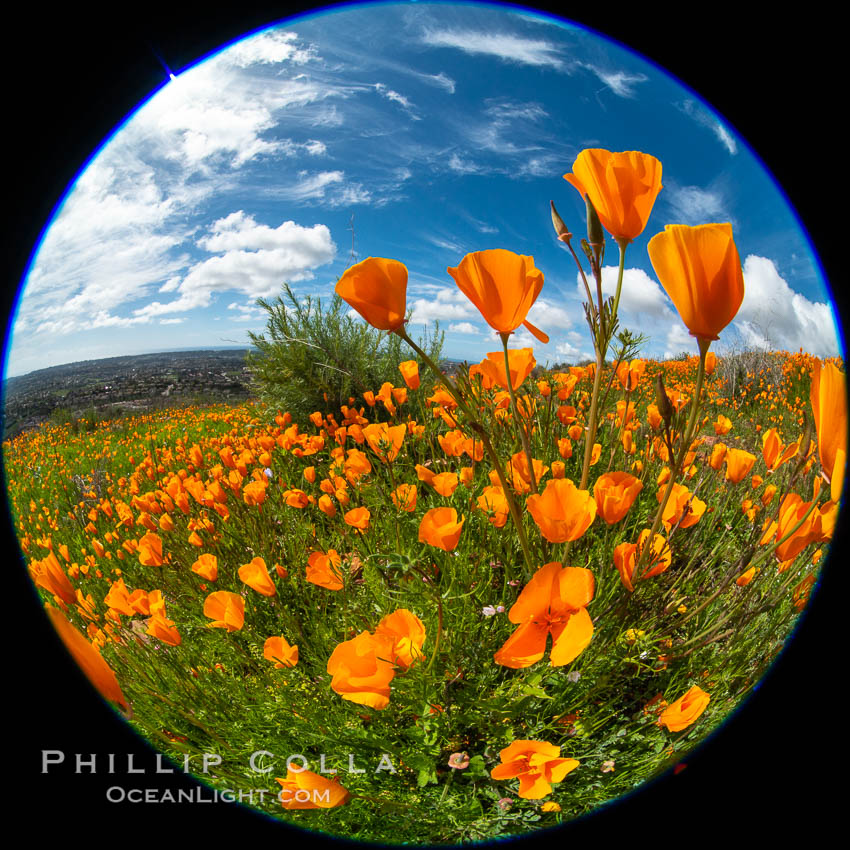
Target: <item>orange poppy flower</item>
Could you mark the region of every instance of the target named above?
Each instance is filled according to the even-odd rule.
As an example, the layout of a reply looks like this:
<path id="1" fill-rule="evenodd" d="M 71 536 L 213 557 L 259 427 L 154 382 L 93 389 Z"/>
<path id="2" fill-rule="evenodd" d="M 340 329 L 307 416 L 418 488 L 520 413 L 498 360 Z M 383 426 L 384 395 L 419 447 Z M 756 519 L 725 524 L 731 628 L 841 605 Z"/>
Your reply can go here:
<path id="1" fill-rule="evenodd" d="M 798 530 L 778 547 L 775 552 L 776 557 L 782 562 L 792 560 L 810 543 L 820 541 L 823 535 L 823 516 L 819 510 L 814 510 L 808 516 Z M 779 509 L 778 523 L 771 523 L 771 529 L 775 529 L 775 536 L 762 537 L 762 544 L 775 540 L 780 540 L 788 534 L 806 514 L 811 504 L 803 501 L 797 493 L 789 493 L 784 498 Z"/>
<path id="2" fill-rule="evenodd" d="M 499 528 L 503 527 L 506 523 L 509 515 L 509 508 L 507 499 L 502 488 L 498 486 L 490 486 L 485 488 L 481 496 L 478 497 L 477 503 L 479 508 L 483 511 L 489 514 L 488 520 L 494 527 Z"/>
<path id="3" fill-rule="evenodd" d="M 390 427 L 385 423 L 372 423 L 363 428 L 363 434 L 372 450 L 386 463 L 390 463 L 396 459 L 402 446 L 404 438 L 407 432 L 407 428 L 405 424 Z"/>
<path id="4" fill-rule="evenodd" d="M 709 459 L 709 464 L 714 470 L 719 471 L 725 461 L 726 455 L 728 448 L 724 443 L 715 443 L 712 449 L 712 453 Z"/>
<path id="5" fill-rule="evenodd" d="M 365 507 L 361 506 L 350 510 L 344 514 L 344 520 L 346 524 L 362 531 L 368 530 L 371 516 L 370 511 Z"/>
<path id="6" fill-rule="evenodd" d="M 691 227 L 684 225 L 666 225 L 664 231 L 652 237 L 648 244 L 650 260 L 661 283 L 692 335 L 703 340 L 717 340 L 719 334 L 732 320 L 740 308 L 744 295 L 744 282 L 740 259 L 733 238 L 731 224 L 707 224 Z"/>
<path id="7" fill-rule="evenodd" d="M 692 725 L 706 709 L 710 701 L 710 695 L 697 686 L 693 686 L 687 693 L 668 706 L 659 716 L 658 725 L 667 727 L 670 732 L 678 732 Z"/>
<path id="8" fill-rule="evenodd" d="M 526 320 L 527 313 L 537 298 L 543 286 L 543 275 L 534 265 L 533 257 L 521 255 L 502 249 L 491 249 L 467 254 L 456 268 L 446 269 L 461 290 L 479 310 L 489 325 L 501 333 L 511 333 L 521 325 L 525 326 L 532 334 L 544 343 L 548 343 L 548 336 Z"/>
<path id="9" fill-rule="evenodd" d="M 519 627 L 494 656 L 496 663 L 516 669 L 529 666 L 540 660 L 545 653 L 548 635 L 552 634 L 551 666 L 559 666 L 570 663 L 587 647 L 593 634 L 593 624 L 585 606 L 592 600 L 594 593 L 594 577 L 590 570 L 583 568 L 563 567 L 559 562 L 551 562 L 540 568 L 525 587 L 509 612 L 508 619 Z"/>
<path id="10" fill-rule="evenodd" d="M 202 554 L 191 566 L 192 571 L 208 581 L 216 581 L 218 573 L 217 566 L 217 559 L 215 555 L 209 554 Z"/>
<path id="11" fill-rule="evenodd" d="M 228 632 L 239 630 L 244 626 L 244 609 L 245 601 L 242 596 L 228 591 L 218 591 L 210 594 L 205 601 L 203 611 L 204 615 L 214 621 L 207 626 L 213 628 L 226 628 Z"/>
<path id="12" fill-rule="evenodd" d="M 242 491 L 243 497 L 243 501 L 248 505 L 254 505 L 261 506 L 265 501 L 267 493 L 267 484 L 263 481 L 252 481 L 244 487 Z"/>
<path id="13" fill-rule="evenodd" d="M 831 498 L 835 503 L 839 500 L 842 488 L 847 458 L 847 395 L 845 375 L 834 364 L 829 362 L 823 365 L 817 359 L 811 377 L 811 386 L 810 399 L 814 416 L 818 441 L 818 451 L 824 476 L 831 484 Z"/>
<path id="14" fill-rule="evenodd" d="M 459 483 L 459 478 L 457 474 L 452 472 L 445 472 L 434 475 L 430 483 L 433 488 L 442 496 L 447 498 L 452 496 L 456 489 Z"/>
<path id="15" fill-rule="evenodd" d="M 401 484 L 392 492 L 392 499 L 393 503 L 398 510 L 403 510 L 411 513 L 415 510 L 418 496 L 416 487 L 411 484 Z"/>
<path id="16" fill-rule="evenodd" d="M 178 646 L 183 641 L 176 627 L 174 622 L 161 613 L 157 613 L 146 621 L 147 628 L 145 632 L 163 643 L 173 646 Z"/>
<path id="17" fill-rule="evenodd" d="M 349 792 L 337 781 L 307 770 L 293 771 L 290 767 L 285 778 L 276 778 L 282 789 L 278 796 L 283 807 L 288 810 L 303 809 L 332 808 L 347 803 L 350 798 Z"/>
<path id="18" fill-rule="evenodd" d="M 341 590 L 344 586 L 340 570 L 341 559 L 335 549 L 329 549 L 327 554 L 317 551 L 310 554 L 306 574 L 307 581 L 333 591 Z"/>
<path id="19" fill-rule="evenodd" d="M 593 489 L 598 514 L 609 524 L 617 523 L 625 517 L 637 496 L 643 488 L 643 483 L 635 477 L 625 472 L 604 473 L 596 482 Z"/>
<path id="20" fill-rule="evenodd" d="M 66 604 L 72 604 L 76 598 L 74 587 L 62 568 L 53 552 L 51 552 L 41 561 L 35 562 L 32 566 L 32 576 L 37 586 L 42 587 Z"/>
<path id="21" fill-rule="evenodd" d="M 270 576 L 264 559 L 260 557 L 255 557 L 247 564 L 240 566 L 238 574 L 240 580 L 259 593 L 265 596 L 272 596 L 276 595 L 276 588 Z"/>
<path id="22" fill-rule="evenodd" d="M 534 740 L 515 740 L 507 747 L 500 751 L 501 764 L 495 767 L 490 774 L 491 778 L 499 780 L 518 777 L 520 781 L 518 796 L 527 799 L 539 799 L 553 792 L 552 784 L 562 781 L 570 771 L 579 766 L 579 760 L 560 757 L 560 747 L 556 745 Z"/>
<path id="23" fill-rule="evenodd" d="M 282 669 L 296 666 L 298 659 L 298 646 L 289 644 L 283 636 L 274 636 L 268 638 L 264 644 L 263 655 L 266 660 L 273 662 L 276 669 Z"/>
<path id="24" fill-rule="evenodd" d="M 333 518 L 336 514 L 336 507 L 329 495 L 323 494 L 319 499 L 317 504 L 320 510 L 329 517 Z"/>
<path id="25" fill-rule="evenodd" d="M 398 609 L 382 619 L 375 631 L 376 638 L 387 638 L 391 643 L 391 651 L 388 660 L 406 669 L 415 661 L 424 657 L 422 650 L 426 635 L 424 625 L 418 617 L 407 609 Z"/>
<path id="26" fill-rule="evenodd" d="M 531 489 L 531 482 L 527 457 L 524 451 L 520 451 L 511 456 L 511 463 L 507 471 L 508 482 L 517 493 L 528 493 Z M 536 458 L 531 459 L 536 480 L 538 484 L 549 468 Z M 495 485 L 500 484 L 496 470 L 491 473 L 491 483 Z"/>
<path id="27" fill-rule="evenodd" d="M 641 575 L 636 578 L 634 572 L 637 563 L 649 537 L 650 529 L 644 529 L 641 533 L 636 544 L 625 542 L 615 547 L 613 555 L 615 566 L 620 574 L 621 582 L 629 592 L 634 592 L 634 581 L 641 580 L 663 573 L 672 563 L 672 554 L 666 540 L 662 535 L 656 534 L 653 538 L 648 562 Z"/>
<path id="28" fill-rule="evenodd" d="M 286 505 L 297 509 L 304 509 L 309 503 L 309 497 L 305 492 L 299 489 L 286 489 L 282 495 Z"/>
<path id="29" fill-rule="evenodd" d="M 678 524 L 680 528 L 691 527 L 697 523 L 706 510 L 706 503 L 693 495 L 684 485 L 674 484 L 666 506 L 662 515 L 662 520 L 669 533 L 673 526 Z M 656 497 L 660 503 L 663 497 L 664 487 L 660 487 Z"/>
<path id="30" fill-rule="evenodd" d="M 72 625 L 63 612 L 50 606 L 46 606 L 46 612 L 63 643 L 85 675 L 104 698 L 127 708 L 128 703 L 121 690 L 114 672 L 93 645 Z"/>
<path id="31" fill-rule="evenodd" d="M 377 638 L 368 631 L 363 631 L 355 638 L 342 642 L 335 647 L 327 663 L 327 671 L 332 677 L 331 688 L 344 699 L 380 710 L 386 708 L 389 702 L 390 684 L 395 674 L 393 665 L 389 658 L 391 654 L 391 647 L 389 638 Z"/>
<path id="32" fill-rule="evenodd" d="M 732 421 L 727 417 L 719 414 L 714 424 L 714 430 L 716 435 L 724 435 L 730 431 L 732 427 Z"/>
<path id="33" fill-rule="evenodd" d="M 645 371 L 646 365 L 645 360 L 639 360 L 625 361 L 621 362 L 617 369 L 617 376 L 620 383 L 625 390 L 634 391 L 637 387 L 641 377 Z"/>
<path id="34" fill-rule="evenodd" d="M 391 259 L 370 257 L 346 270 L 335 287 L 335 292 L 352 307 L 371 325 L 380 330 L 392 331 L 402 326 L 405 320 L 408 270 L 402 263 Z"/>
<path id="35" fill-rule="evenodd" d="M 776 428 L 772 428 L 762 434 L 762 455 L 766 465 L 769 470 L 773 471 L 786 462 L 794 457 L 799 452 L 800 446 L 799 441 L 792 442 L 786 447 L 783 443 L 779 434 Z"/>
<path id="36" fill-rule="evenodd" d="M 755 455 L 740 449 L 729 448 L 725 455 L 726 469 L 726 480 L 734 484 L 740 483 L 752 469 L 756 459 Z"/>
<path id="37" fill-rule="evenodd" d="M 442 507 L 429 510 L 423 517 L 420 523 L 418 536 L 418 540 L 446 551 L 453 551 L 457 546 L 465 519 L 463 516 L 459 521 L 455 508 Z"/>
<path id="38" fill-rule="evenodd" d="M 162 545 L 162 540 L 157 534 L 149 533 L 143 536 L 139 541 L 139 546 L 138 553 L 140 564 L 147 566 L 160 566 L 163 564 Z"/>
<path id="39" fill-rule="evenodd" d="M 518 389 L 535 367 L 536 361 L 531 348 L 508 349 L 508 363 L 510 372 L 511 386 L 514 390 Z M 505 364 L 504 351 L 487 353 L 487 357 L 479 366 L 481 373 L 489 378 L 494 384 L 507 389 L 508 385 Z"/>
<path id="40" fill-rule="evenodd" d="M 549 480 L 542 494 L 533 494 L 526 499 L 526 507 L 531 514 L 545 539 L 553 543 L 561 543 L 579 539 L 587 530 L 595 518 L 597 510 L 597 505 L 591 493 L 585 490 L 579 490 L 571 480 L 566 478 Z"/>
<path id="41" fill-rule="evenodd" d="M 634 151 L 615 153 L 602 149 L 586 149 L 580 152 L 573 165 L 572 173 L 564 175 L 565 179 L 578 190 L 582 197 L 589 196 L 601 223 L 616 239 L 633 240 L 643 232 L 658 194 L 661 189 L 662 166 L 659 160 L 650 155 Z"/>
<path id="42" fill-rule="evenodd" d="M 415 390 L 419 388 L 420 384 L 420 379 L 418 365 L 417 361 L 413 360 L 409 360 L 399 364 L 399 369 L 407 387 L 411 390 Z"/>

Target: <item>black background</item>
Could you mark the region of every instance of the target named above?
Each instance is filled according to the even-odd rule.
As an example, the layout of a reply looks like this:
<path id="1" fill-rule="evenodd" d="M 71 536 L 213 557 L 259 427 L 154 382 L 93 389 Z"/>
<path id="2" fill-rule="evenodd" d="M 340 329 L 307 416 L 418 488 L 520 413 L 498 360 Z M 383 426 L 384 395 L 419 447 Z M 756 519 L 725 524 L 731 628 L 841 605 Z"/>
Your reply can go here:
<path id="1" fill-rule="evenodd" d="M 558 840 L 606 842 L 626 838 L 636 847 L 666 845 L 699 836 L 726 843 L 816 838 L 841 829 L 837 777 L 845 756 L 844 720 L 836 692 L 846 680 L 846 620 L 840 583 L 847 535 L 842 522 L 821 586 L 795 638 L 758 691 L 676 778 L 669 775 L 621 803 L 563 829 Z M 69 8 L 47 14 L 33 4 L 7 18 L 4 66 L 6 120 L 2 201 L 9 218 L 2 232 L 5 277 L 3 295 L 6 315 L 42 228 L 81 166 L 116 125 L 163 82 L 164 72 L 158 54 L 176 73 L 231 39 L 312 6 L 308 3 L 265 5 L 248 0 L 222 8 L 210 3 L 152 1 L 128 11 Z M 833 115 L 843 112 L 845 101 L 838 28 L 818 4 L 808 3 L 794 16 L 768 20 L 730 6 L 633 5 L 627 10 L 589 3 L 571 8 L 549 7 L 637 49 L 690 86 L 719 111 L 762 158 L 788 194 L 813 239 L 842 310 L 847 307 L 839 252 L 847 242 L 847 183 Z M 109 836 L 129 846 L 177 836 L 168 826 L 196 842 L 239 836 L 251 842 L 267 839 L 302 844 L 297 834 L 232 805 L 116 805 L 105 802 L 104 792 L 111 784 L 188 788 L 189 782 L 154 776 L 154 755 L 98 698 L 71 663 L 48 628 L 4 516 L 7 540 L 0 549 L 4 570 L 4 618 L 5 775 L 13 781 L 5 825 L 32 829 L 42 838 Z M 41 749 L 60 749 L 69 753 L 133 753 L 150 774 L 142 777 L 76 776 L 66 767 L 40 774 Z"/>

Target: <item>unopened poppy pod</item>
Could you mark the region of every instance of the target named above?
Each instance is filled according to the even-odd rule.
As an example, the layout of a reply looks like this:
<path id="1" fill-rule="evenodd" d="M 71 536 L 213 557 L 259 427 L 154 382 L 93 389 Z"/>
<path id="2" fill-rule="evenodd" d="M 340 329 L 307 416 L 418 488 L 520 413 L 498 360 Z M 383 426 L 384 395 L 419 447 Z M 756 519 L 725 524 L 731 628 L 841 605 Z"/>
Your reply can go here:
<path id="1" fill-rule="evenodd" d="M 361 315 L 370 324 L 377 329 L 392 331 L 402 326 L 405 319 L 408 270 L 401 262 L 390 259 L 370 257 L 346 270 L 335 287 L 335 292 Z"/>
<path id="2" fill-rule="evenodd" d="M 720 332 L 733 320 L 741 305 L 744 295 L 744 281 L 739 255 L 733 239 L 731 223 L 705 224 L 694 227 L 683 225 L 666 225 L 664 231 L 655 235 L 649 242 L 648 251 L 652 265 L 661 283 L 692 335 L 703 340 L 717 340 Z"/>

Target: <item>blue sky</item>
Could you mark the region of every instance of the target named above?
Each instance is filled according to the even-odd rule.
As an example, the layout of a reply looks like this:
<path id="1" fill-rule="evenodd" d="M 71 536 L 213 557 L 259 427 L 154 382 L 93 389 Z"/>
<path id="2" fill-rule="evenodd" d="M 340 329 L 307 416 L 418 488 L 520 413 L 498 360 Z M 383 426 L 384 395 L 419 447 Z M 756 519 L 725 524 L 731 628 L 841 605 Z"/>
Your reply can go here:
<path id="1" fill-rule="evenodd" d="M 645 243 L 668 223 L 731 222 L 744 267 L 746 297 L 737 318 L 715 348 L 769 347 L 832 355 L 840 351 L 827 293 L 810 248 L 782 196 L 745 145 L 692 93 L 639 57 L 582 29 L 504 7 L 417 4 L 353 7 L 297 19 L 242 41 L 168 82 L 117 131 L 77 180 L 37 252 L 19 306 L 7 362 L 8 376 L 66 362 L 155 350 L 247 344 L 247 330 L 262 332 L 265 317 L 254 301 L 276 296 L 285 280 L 299 293 L 330 297 L 336 279 L 352 261 L 352 215 L 355 259 L 381 255 L 403 261 L 410 271 L 408 298 L 414 334 L 437 319 L 446 333 L 445 355 L 476 360 L 499 347 L 490 330 L 445 271 L 470 251 L 498 247 L 533 256 L 547 282 L 529 318 L 552 337 L 545 347 L 523 331 L 512 344 L 533 347 L 540 363 L 574 361 L 590 355 L 576 269 L 551 229 L 549 199 L 575 233 L 583 233 L 583 202 L 563 177 L 582 148 L 638 149 L 661 159 L 664 185 L 644 234 L 629 247 L 621 309 L 622 324 L 649 335 L 646 356 L 670 356 L 697 349 L 656 280 Z M 614 268 L 606 269 L 605 289 L 613 291 Z M 611 242 L 607 262 L 616 265 L 617 249 Z"/>

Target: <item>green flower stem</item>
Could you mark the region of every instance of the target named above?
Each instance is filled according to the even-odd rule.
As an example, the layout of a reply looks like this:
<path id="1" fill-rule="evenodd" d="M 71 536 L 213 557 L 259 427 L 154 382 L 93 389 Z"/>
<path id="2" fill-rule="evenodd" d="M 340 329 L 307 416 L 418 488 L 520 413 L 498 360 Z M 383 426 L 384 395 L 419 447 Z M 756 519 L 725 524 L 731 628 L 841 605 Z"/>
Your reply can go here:
<path id="1" fill-rule="evenodd" d="M 506 382 L 508 387 L 515 423 L 519 431 L 522 444 L 527 460 L 531 485 L 533 494 L 538 492 L 538 486 L 536 478 L 534 473 L 532 455 L 527 433 L 519 413 L 515 391 L 512 385 L 512 380 L 510 370 L 508 350 L 509 333 L 499 333 L 502 341 L 505 362 Z"/>
<path id="2" fill-rule="evenodd" d="M 485 450 L 493 463 L 508 504 L 513 523 L 516 528 L 526 567 L 526 579 L 530 579 L 535 570 L 526 535 L 522 523 L 522 518 L 510 487 L 507 482 L 503 466 L 486 432 L 475 416 L 470 410 L 454 384 L 440 371 L 438 367 L 407 334 L 403 326 L 393 331 L 413 348 L 453 397 L 469 419 L 470 428 L 480 437 Z"/>
<path id="3" fill-rule="evenodd" d="M 710 345 L 710 340 L 698 338 L 700 357 L 696 379 L 696 383 L 689 420 L 683 434 L 678 456 L 672 465 L 669 479 L 663 496 L 655 516 L 648 539 L 648 544 L 641 552 L 634 572 L 637 576 L 642 573 L 646 559 L 651 548 L 651 543 L 660 526 L 662 517 L 674 485 L 681 471 L 684 459 L 691 444 L 696 426 L 698 416 L 705 373 L 705 361 Z"/>
<path id="4" fill-rule="evenodd" d="M 592 448 L 595 442 L 598 410 L 598 399 L 602 374 L 602 366 L 604 362 L 604 356 L 597 347 L 596 365 L 587 430 L 585 436 L 585 449 L 581 480 L 578 490 L 586 490 L 589 476 L 589 470 L 592 453 Z"/>
<path id="5" fill-rule="evenodd" d="M 619 237 L 615 238 L 619 248 L 619 257 L 618 280 L 611 314 L 612 320 L 616 317 L 620 298 L 624 273 L 625 257 L 626 247 L 629 243 L 629 240 Z"/>

